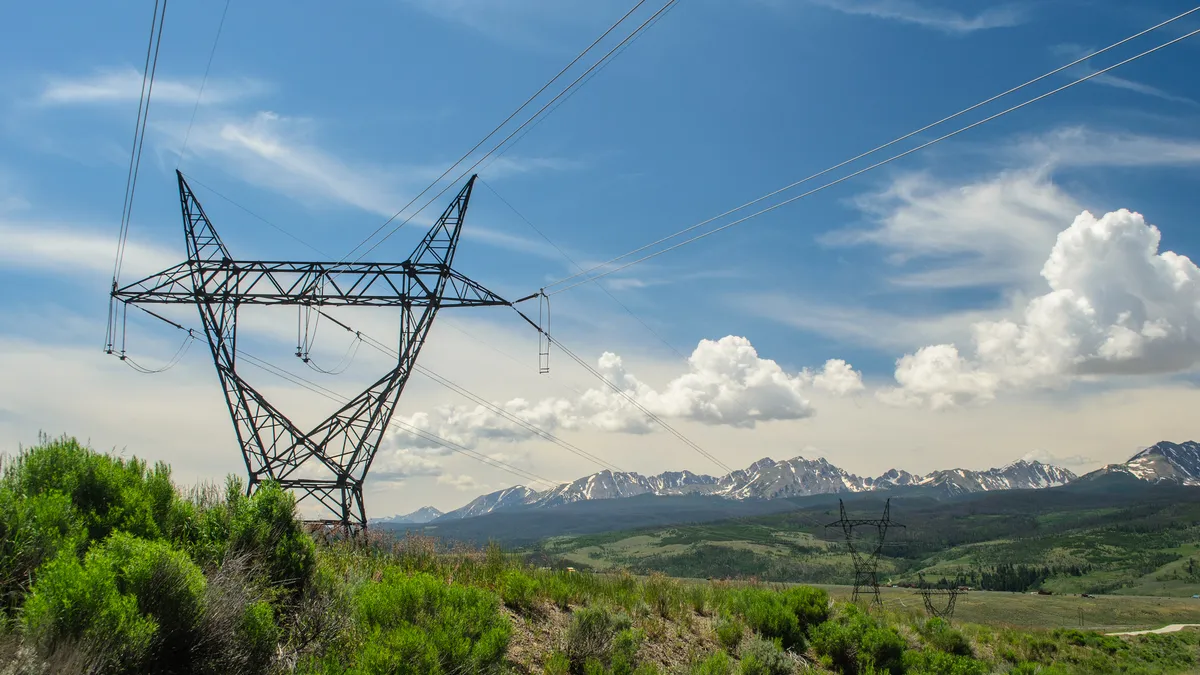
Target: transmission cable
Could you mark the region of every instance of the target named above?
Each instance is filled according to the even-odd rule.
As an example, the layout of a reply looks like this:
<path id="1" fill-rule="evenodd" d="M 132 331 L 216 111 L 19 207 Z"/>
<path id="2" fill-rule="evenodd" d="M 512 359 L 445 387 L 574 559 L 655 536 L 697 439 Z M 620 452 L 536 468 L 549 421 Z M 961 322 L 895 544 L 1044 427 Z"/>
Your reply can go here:
<path id="1" fill-rule="evenodd" d="M 198 110 L 221 35 L 230 4 L 230 0 L 226 0 L 220 19 L 201 83 L 198 92 L 197 97 L 181 147 L 176 169 L 178 169 L 183 160 L 190 135 Z"/>
<path id="2" fill-rule="evenodd" d="M 111 286 L 114 292 L 118 287 L 128 235 L 137 180 L 154 80 L 160 48 L 166 9 L 166 0 L 156 0 L 153 10 L 138 107 L 127 175 L 127 179 L 119 228 L 118 239 Z M 115 300 L 110 294 L 105 350 L 111 354 L 113 344 L 115 324 Z"/>
<path id="3" fill-rule="evenodd" d="M 537 234 L 549 244 L 569 263 L 574 267 L 582 271 L 583 267 L 578 263 L 502 196 L 487 182 L 481 179 L 481 183 Z M 669 349 L 682 359 L 687 360 L 686 356 L 677 349 L 644 321 L 641 317 L 634 313 L 631 309 L 608 290 L 604 285 L 597 282 L 597 287 L 622 308 L 651 334 Z"/>
<path id="4" fill-rule="evenodd" d="M 677 0 L 669 0 L 661 8 L 580 75 L 498 143 L 478 159 L 451 182 L 398 225 L 393 228 L 356 258 L 355 262 L 360 261 L 374 250 L 466 176 L 490 156 L 536 119 L 548 108 L 570 91 L 594 70 L 607 60 L 616 52 L 638 35 L 662 14 L 673 6 Z M 364 240 L 364 244 L 398 216 L 399 212 Z"/>
<path id="5" fill-rule="evenodd" d="M 524 480 L 532 480 L 553 488 L 561 484 L 510 464 L 484 455 L 436 434 L 393 419 L 389 421 L 389 426 L 393 426 L 405 432 L 424 439 L 449 450 L 465 455 L 495 468 L 503 470 Z M 326 388 L 245 351 L 239 351 L 240 356 L 244 357 L 250 365 L 293 383 L 339 404 L 346 404 L 350 399 L 332 390 Z"/>
<path id="6" fill-rule="evenodd" d="M 574 361 L 657 424 L 702 456 L 714 463 L 728 473 L 732 473 L 733 469 L 673 427 L 660 417 L 649 410 L 622 388 L 611 381 L 568 348 L 559 340 L 541 328 L 538 324 L 514 307 L 514 311 L 546 338 L 550 342 L 556 345 Z"/>
<path id="7" fill-rule="evenodd" d="M 407 204 L 364 239 L 342 258 L 342 262 L 354 253 L 408 208 L 465 160 L 490 138 L 494 135 L 556 81 L 583 57 L 622 23 L 643 4 L 646 0 L 639 0 L 633 7 L 614 23 L 573 59 L 499 124 L 448 168 L 436 179 L 419 193 Z"/>
<path id="8" fill-rule="evenodd" d="M 560 438 L 554 434 L 475 394 L 446 378 L 419 364 L 414 363 L 414 369 L 440 385 L 468 399 L 534 434 L 543 439 L 551 442 L 581 458 L 596 464 L 602 468 L 617 472 L 624 472 L 621 468 Z M 383 343 L 318 309 L 326 318 L 354 335 L 376 350 L 392 358 L 400 358 L 400 354 Z"/>
<path id="9" fill-rule="evenodd" d="M 1195 35 L 1198 31 L 1193 31 L 1101 70 L 1093 72 L 1081 78 L 962 128 L 795 197 L 789 199 L 725 225 L 600 274 L 591 274 L 612 264 L 694 230 L 852 163 L 981 107 L 1169 24 L 1200 10 L 1198 6 L 1190 10 L 1094 52 L 953 114 L 786 186 L 710 218 L 594 266 L 587 270 L 558 280 L 543 288 L 551 288 L 583 276 L 591 280 L 606 276 L 770 211 L 906 156 L 1103 74 Z M 552 292 L 559 293 L 582 284 L 586 280 Z"/>
<path id="10" fill-rule="evenodd" d="M 556 104 L 544 115 L 540 117 L 528 128 L 524 131 L 510 144 L 506 146 L 494 156 L 480 169 L 480 173 L 484 173 L 492 164 L 514 147 L 545 120 L 566 103 L 579 91 L 583 89 L 593 78 L 597 76 L 647 32 L 659 21 L 672 11 L 678 4 L 672 6 L 658 16 L 640 33 L 618 51 L 612 58 L 607 60 L 596 70 L 589 75 L 579 86 L 574 89 L 564 98 Z"/>

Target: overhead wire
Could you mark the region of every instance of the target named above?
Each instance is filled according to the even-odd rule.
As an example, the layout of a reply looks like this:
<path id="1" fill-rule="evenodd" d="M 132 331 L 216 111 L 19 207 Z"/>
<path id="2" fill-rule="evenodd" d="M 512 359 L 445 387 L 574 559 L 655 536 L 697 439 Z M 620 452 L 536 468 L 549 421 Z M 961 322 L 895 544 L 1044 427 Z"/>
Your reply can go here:
<path id="1" fill-rule="evenodd" d="M 488 183 L 480 178 L 481 183 L 537 234 L 555 249 L 569 264 L 578 269 L 584 270 L 578 263 L 502 196 Z M 688 358 L 650 326 L 612 293 L 604 285 L 597 283 L 597 287 L 624 310 L 650 333 L 669 349 L 682 359 Z"/>
<path id="2" fill-rule="evenodd" d="M 549 341 L 558 347 L 574 361 L 657 424 L 702 456 L 715 464 L 730 474 L 733 469 L 676 429 L 660 417 L 648 409 L 622 388 L 610 380 L 567 347 L 557 338 L 553 336 L 514 306 L 514 311 L 523 319 L 532 326 Z"/>
<path id="3" fill-rule="evenodd" d="M 226 0 L 220 19 L 201 82 L 188 126 L 182 142 L 176 168 L 178 169 L 183 160 L 190 135 L 192 130 L 214 58 L 220 39 L 230 4 L 230 0 Z"/>
<path id="4" fill-rule="evenodd" d="M 166 0 L 156 0 L 153 10 L 138 107 L 128 169 L 112 277 L 111 288 L 115 292 L 118 287 L 127 243 L 138 174 L 155 75 L 156 71 L 167 4 Z M 105 344 L 105 351 L 111 353 L 113 348 L 116 314 L 117 310 L 114 298 L 110 295 Z"/>
<path id="5" fill-rule="evenodd" d="M 436 434 L 393 419 L 388 424 L 407 433 L 417 436 L 451 451 L 462 454 L 526 480 L 532 480 L 553 488 L 560 483 L 502 461 L 484 455 Z M 351 399 L 304 378 L 245 351 L 238 352 L 249 364 L 259 369 L 291 382 L 337 403 L 344 404 Z"/>
<path id="6" fill-rule="evenodd" d="M 485 153 L 457 177 L 415 211 L 356 258 L 355 262 L 360 261 L 388 239 L 458 182 L 504 145 L 523 129 L 539 117 L 543 112 L 575 87 L 586 77 L 632 39 L 638 35 L 662 14 L 673 6 L 678 0 L 668 0 L 664 5 L 626 37 L 557 94 L 490 150 Z M 383 227 L 371 234 L 367 239 L 373 238 Z M 396 214 L 389 222 L 400 214 Z"/>
<path id="7" fill-rule="evenodd" d="M 572 444 L 554 434 L 495 404 L 473 393 L 450 380 L 419 364 L 414 364 L 414 370 L 446 388 L 470 400 L 543 439 L 551 442 L 581 458 L 596 464 L 602 468 L 618 472 L 623 471 L 620 467 Z M 353 328 L 340 320 L 318 309 L 327 319 L 335 323 L 381 353 L 393 358 L 399 358 L 399 353 L 395 350 L 366 334 Z"/>
<path id="8" fill-rule="evenodd" d="M 1089 80 L 1195 35 L 1198 31 L 1193 31 L 1100 70 L 1088 74 L 1069 83 L 952 132 L 816 188 L 724 225 L 600 274 L 591 274 L 622 260 L 704 226 L 843 167 L 988 104 L 1181 19 L 1200 10 L 1197 7 L 1121 40 L 978 103 L 809 176 L 729 210 L 625 253 L 581 272 L 563 278 L 542 287 L 547 290 L 583 276 L 588 279 L 551 292 L 556 294 L 576 287 L 587 281 L 607 276 L 771 211 L 789 203 L 823 190 L 957 135 Z"/>
<path id="9" fill-rule="evenodd" d="M 615 22 L 532 95 L 525 100 L 522 104 L 442 173 L 441 175 L 414 197 L 409 202 L 352 249 L 342 260 L 352 255 L 362 246 L 381 231 L 429 190 L 449 174 L 489 139 L 494 135 L 556 81 L 639 8 L 643 5 L 646 0 L 639 0 L 634 6 Z"/>
<path id="10" fill-rule="evenodd" d="M 545 120 L 566 103 L 577 93 L 585 87 L 591 80 L 602 72 L 648 31 L 653 28 L 655 24 L 667 15 L 678 5 L 674 4 L 665 11 L 654 18 L 644 31 L 637 34 L 632 40 L 627 43 L 609 59 L 593 72 L 577 87 L 573 89 L 560 101 L 556 104 L 544 115 L 540 117 L 511 143 L 504 147 L 484 165 L 480 169 L 480 173 L 484 173 L 488 168 L 522 140 Z"/>

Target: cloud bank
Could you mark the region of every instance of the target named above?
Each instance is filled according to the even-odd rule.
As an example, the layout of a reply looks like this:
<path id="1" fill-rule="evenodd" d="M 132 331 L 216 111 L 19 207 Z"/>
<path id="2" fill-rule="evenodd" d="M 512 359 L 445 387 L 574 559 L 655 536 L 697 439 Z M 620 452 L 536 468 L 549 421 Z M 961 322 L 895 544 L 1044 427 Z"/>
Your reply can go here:
<path id="1" fill-rule="evenodd" d="M 900 358 L 894 375 L 898 386 L 877 392 L 884 401 L 900 404 L 928 405 L 936 409 L 989 401 L 1004 389 L 1063 388 L 1075 379 L 1114 375 L 1151 375 L 1186 371 L 1200 362 L 1200 269 L 1188 258 L 1170 251 L 1159 252 L 1161 232 L 1137 213 L 1122 209 L 1098 218 L 1084 210 L 1058 238 L 1040 272 L 1051 290 L 1028 301 L 1017 318 L 975 322 L 966 354 L 953 344 L 932 344 Z"/>

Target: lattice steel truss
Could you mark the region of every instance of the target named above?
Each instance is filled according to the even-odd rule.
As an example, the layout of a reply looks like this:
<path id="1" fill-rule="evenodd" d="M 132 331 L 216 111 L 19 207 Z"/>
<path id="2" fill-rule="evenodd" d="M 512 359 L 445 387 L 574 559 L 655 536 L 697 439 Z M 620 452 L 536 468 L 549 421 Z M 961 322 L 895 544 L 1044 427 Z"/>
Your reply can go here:
<path id="1" fill-rule="evenodd" d="M 159 273 L 112 291 L 121 328 L 129 305 L 196 304 L 248 471 L 248 491 L 269 479 L 297 492 L 300 499 L 316 499 L 332 517 L 315 521 L 353 534 L 367 525 L 362 486 L 400 396 L 439 309 L 449 307 L 508 306 L 507 301 L 451 268 L 475 179 L 473 175 L 407 260 L 399 263 L 250 261 L 233 259 L 181 173 L 177 172 L 188 260 Z M 245 305 L 288 305 L 301 307 L 350 306 L 398 307 L 401 313 L 397 365 L 309 432 L 301 431 L 237 372 L 237 322 L 239 308 Z M 298 475 L 302 466 L 315 466 L 331 477 L 314 478 Z"/>
<path id="2" fill-rule="evenodd" d="M 855 570 L 855 575 L 852 602 L 857 603 L 866 588 L 872 596 L 871 604 L 883 606 L 879 592 L 878 571 L 879 556 L 885 544 L 888 530 L 892 528 L 905 528 L 905 526 L 890 520 L 890 498 L 886 501 L 882 519 L 848 519 L 843 501 L 839 499 L 840 519 L 829 524 L 825 528 L 837 528 L 841 530 L 852 558 Z M 865 550 L 855 541 L 854 528 L 875 528 L 874 536 L 863 538 L 867 545 Z"/>
<path id="3" fill-rule="evenodd" d="M 939 588 L 935 587 L 921 586 L 917 592 L 921 595 L 926 610 L 929 616 L 942 618 L 948 621 L 952 618 L 955 608 L 957 597 L 961 594 L 965 594 L 965 591 L 956 587 Z M 934 598 L 945 599 L 942 602 L 935 604 Z"/>

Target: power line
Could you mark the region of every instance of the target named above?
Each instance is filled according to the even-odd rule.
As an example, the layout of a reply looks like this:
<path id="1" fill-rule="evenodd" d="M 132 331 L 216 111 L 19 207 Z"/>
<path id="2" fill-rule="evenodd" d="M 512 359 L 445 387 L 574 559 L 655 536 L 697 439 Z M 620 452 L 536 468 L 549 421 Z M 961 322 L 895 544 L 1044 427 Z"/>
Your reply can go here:
<path id="1" fill-rule="evenodd" d="M 669 0 L 658 11 L 636 28 L 633 32 L 604 55 L 518 127 L 465 170 L 433 197 L 356 258 L 355 262 L 360 261 L 426 208 L 460 180 L 469 174 L 493 153 L 503 146 L 518 133 L 541 115 L 545 110 L 570 91 L 582 80 L 631 40 L 638 35 L 662 14 L 673 6 L 677 0 Z M 382 228 L 382 226 L 367 238 L 368 240 L 376 235 Z M 398 212 L 388 223 L 400 214 Z"/>
<path id="2" fill-rule="evenodd" d="M 733 469 L 727 465 L 670 425 L 660 417 L 649 410 L 619 386 L 610 381 L 602 374 L 568 348 L 559 340 L 551 335 L 514 307 L 515 311 L 549 341 L 556 345 L 574 361 L 664 429 L 704 457 L 720 467 L 727 473 L 732 473 Z"/>
<path id="3" fill-rule="evenodd" d="M 610 270 L 595 275 L 591 273 L 720 219 L 852 163 L 990 103 L 1169 24 L 1200 10 L 1197 6 L 1190 10 L 1106 47 L 962 110 L 828 168 L 720 214 L 630 251 L 584 271 L 558 280 L 543 288 L 551 288 L 583 276 L 591 280 L 606 276 L 760 215 L 930 146 L 1117 68 L 1194 35 L 1199 31 L 1194 31 L 1101 70 L 1089 74 L 1070 83 L 979 121 L 841 178 L 720 227 Z M 552 292 L 559 293 L 585 283 L 586 280 Z"/>
<path id="4" fill-rule="evenodd" d="M 622 23 L 646 1 L 639 0 L 633 7 L 614 23 L 532 95 L 528 98 L 515 110 L 468 151 L 449 167 L 435 180 L 414 197 L 409 202 L 352 249 L 342 260 L 352 255 L 362 246 L 381 231 L 429 190 L 448 175 L 456 167 L 464 161 L 481 146 L 556 81 L 585 55 Z"/>
<path id="5" fill-rule="evenodd" d="M 541 124 L 546 119 L 571 99 L 574 95 L 588 84 L 591 80 L 602 72 L 610 64 L 618 58 L 643 35 L 677 6 L 677 4 L 672 6 L 652 20 L 645 30 L 638 34 L 624 46 L 610 59 L 606 61 L 563 99 L 552 107 L 546 114 L 538 119 L 510 144 L 505 147 L 480 169 L 480 173 L 484 173 L 490 166 Z"/>
<path id="6" fill-rule="evenodd" d="M 526 480 L 532 480 L 553 488 L 559 483 L 499 460 L 484 455 L 436 434 L 392 419 L 388 424 L 401 430 L 424 439 L 446 449 L 462 454 Z M 238 352 L 253 366 L 290 382 L 340 404 L 345 404 L 350 399 L 332 390 L 326 388 L 245 351 Z"/>
<path id="7" fill-rule="evenodd" d="M 322 256 L 328 258 L 333 257 L 319 249 L 285 229 L 277 225 L 208 185 L 197 179 L 193 175 L 184 173 L 184 175 L 190 183 L 194 183 L 204 188 L 213 194 L 234 206 L 273 229 Z"/>
<path id="8" fill-rule="evenodd" d="M 537 234 L 553 247 L 565 260 L 577 269 L 582 271 L 583 267 L 578 263 L 502 196 L 487 182 L 481 179 L 481 183 Z M 682 359 L 686 360 L 688 358 L 652 328 L 640 317 L 601 284 L 597 283 L 597 287 L 622 308 L 651 334 Z"/>
<path id="9" fill-rule="evenodd" d="M 160 49 L 167 2 L 162 0 L 161 4 L 156 0 L 151 20 L 147 51 L 143 71 L 143 76 L 132 144 L 118 237 L 117 247 L 113 271 L 112 288 L 115 292 L 119 282 L 132 214 L 132 209 L 149 111 L 149 108 Z M 111 352 L 116 309 L 112 298 L 110 298 L 105 346 L 105 350 Z"/>
<path id="10" fill-rule="evenodd" d="M 209 74 L 225 21 L 231 0 L 226 0 L 206 66 L 188 126 L 182 143 L 176 168 L 178 169 L 183 160 L 187 145 Z"/>
<path id="11" fill-rule="evenodd" d="M 435 382 L 482 406 L 545 440 L 549 441 L 582 458 L 592 462 L 603 468 L 622 473 L 621 468 L 560 438 L 552 433 L 475 394 L 446 378 L 419 364 L 414 364 L 414 369 Z M 335 323 L 378 351 L 393 358 L 398 357 L 398 353 L 379 341 L 318 309 L 319 313 Z"/>

